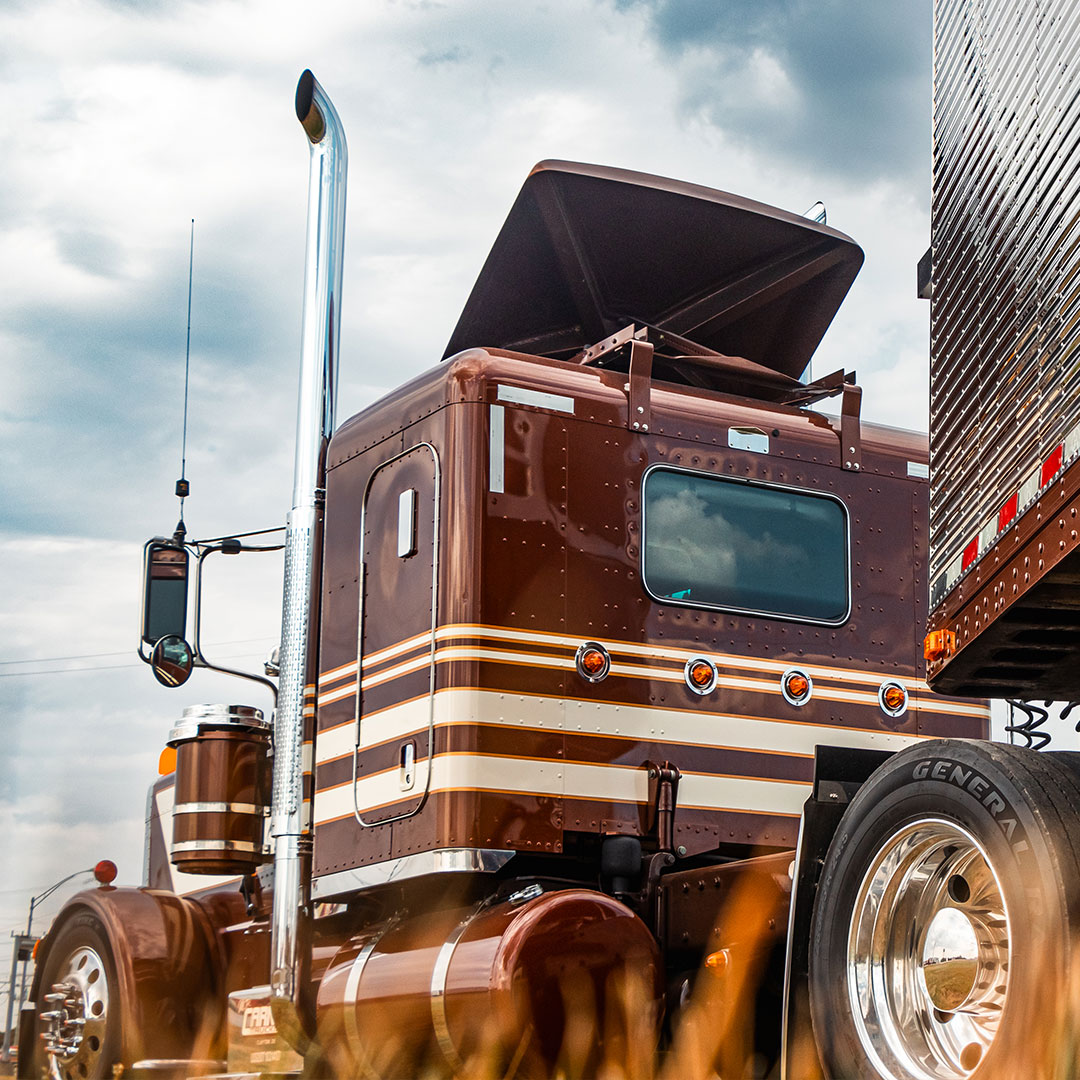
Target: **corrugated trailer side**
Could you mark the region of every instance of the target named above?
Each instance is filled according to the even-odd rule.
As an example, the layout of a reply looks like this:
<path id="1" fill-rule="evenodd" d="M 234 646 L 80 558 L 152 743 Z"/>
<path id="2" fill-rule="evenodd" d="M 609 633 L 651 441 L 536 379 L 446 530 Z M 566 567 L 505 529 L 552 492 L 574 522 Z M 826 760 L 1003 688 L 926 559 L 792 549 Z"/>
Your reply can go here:
<path id="1" fill-rule="evenodd" d="M 957 695 L 1077 697 L 1080 683 L 1080 488 L 1080 162 L 1080 11 L 1071 0 L 938 0 L 935 23 L 931 403 L 931 606 L 928 679 L 936 690 Z"/>

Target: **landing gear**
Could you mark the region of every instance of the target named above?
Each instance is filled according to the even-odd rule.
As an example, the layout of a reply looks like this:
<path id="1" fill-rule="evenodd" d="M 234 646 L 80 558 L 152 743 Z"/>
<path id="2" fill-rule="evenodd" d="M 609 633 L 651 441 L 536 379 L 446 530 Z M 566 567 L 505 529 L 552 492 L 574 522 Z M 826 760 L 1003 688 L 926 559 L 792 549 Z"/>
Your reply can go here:
<path id="1" fill-rule="evenodd" d="M 1069 981 L 1076 973 L 1070 917 L 1080 911 L 1080 777 L 1066 755 L 1037 754 L 1008 747 L 943 740 L 914 747 L 890 759 L 860 790 L 845 815 L 827 857 L 816 902 L 811 943 L 810 980 L 814 1032 L 828 1077 L 897 1080 L 951 1080 L 1012 1075 L 1055 1076 L 1070 1043 Z"/>

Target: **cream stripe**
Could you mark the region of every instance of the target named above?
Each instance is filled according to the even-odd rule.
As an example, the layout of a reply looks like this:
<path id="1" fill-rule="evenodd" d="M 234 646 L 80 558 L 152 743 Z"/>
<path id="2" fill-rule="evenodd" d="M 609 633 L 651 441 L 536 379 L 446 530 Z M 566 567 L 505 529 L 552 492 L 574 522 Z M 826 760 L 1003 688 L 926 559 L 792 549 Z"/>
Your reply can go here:
<path id="1" fill-rule="evenodd" d="M 325 705 L 335 701 L 354 696 L 356 691 L 355 683 L 351 683 L 343 687 L 333 691 L 321 693 L 319 699 L 320 705 Z"/>
<path id="2" fill-rule="evenodd" d="M 329 670 L 320 674 L 318 682 L 320 689 L 324 686 L 336 681 L 349 675 L 355 675 L 357 668 L 356 660 L 351 662 Z"/>
<path id="3" fill-rule="evenodd" d="M 920 680 L 886 674 L 861 672 L 857 670 L 768 660 L 700 650 L 653 645 L 642 645 L 605 639 L 603 643 L 614 656 L 622 654 L 662 660 L 666 659 L 682 665 L 691 657 L 702 655 L 713 659 L 719 666 L 782 673 L 792 666 L 799 666 L 814 678 L 829 678 L 878 685 L 887 679 L 894 679 L 912 690 L 928 690 L 927 684 Z M 447 637 L 467 637 L 486 638 L 565 647 L 573 651 L 588 638 L 512 629 L 459 624 L 438 628 L 436 638 L 441 640 Z"/>
<path id="4" fill-rule="evenodd" d="M 488 660 L 522 664 L 526 666 L 566 670 L 574 669 L 574 660 L 568 657 L 546 656 L 513 652 L 506 650 L 472 649 L 464 647 L 448 647 L 436 651 L 436 663 L 444 663 L 459 660 Z M 426 655 L 362 679 L 362 689 L 368 689 L 409 673 L 426 669 L 430 663 L 430 655 Z"/>
<path id="5" fill-rule="evenodd" d="M 811 756 L 817 743 L 896 750 L 915 742 L 918 737 L 858 729 L 742 717 L 734 715 L 572 701 L 484 691 L 450 689 L 436 693 L 435 726 L 493 724 L 526 730 L 558 730 L 678 744 Z M 381 711 L 361 722 L 362 749 L 422 732 L 428 723 L 428 700 L 423 698 Z M 355 724 L 349 722 L 319 733 L 316 760 L 321 765 L 351 755 L 354 743 Z"/>
<path id="6" fill-rule="evenodd" d="M 438 756 L 433 764 L 430 791 L 483 790 L 634 803 L 648 802 L 648 782 L 645 769 L 463 754 Z M 679 806 L 688 809 L 731 810 L 798 815 L 811 790 L 810 785 L 734 777 L 720 777 L 689 773 L 681 778 Z M 357 802 L 363 811 L 403 800 L 396 768 L 358 781 L 356 788 Z M 353 815 L 352 786 L 350 782 L 316 795 L 315 826 Z M 418 764 L 416 785 L 419 790 L 426 781 L 427 762 Z"/>
<path id="7" fill-rule="evenodd" d="M 572 670 L 575 664 L 570 658 L 513 652 L 506 650 L 471 649 L 463 647 L 451 647 L 437 650 L 436 663 L 485 660 L 494 662 L 515 663 L 530 667 L 563 670 Z M 664 669 L 643 665 L 612 663 L 611 674 L 680 684 L 684 681 L 683 671 L 676 669 Z M 813 694 L 816 699 L 876 706 L 878 701 L 876 692 L 854 690 L 818 684 Z M 362 689 L 369 689 L 407 674 L 427 669 L 430 659 L 427 655 L 378 673 L 363 680 Z M 780 695 L 779 681 L 742 678 L 720 673 L 717 689 L 738 689 Z M 988 716 L 987 709 L 950 702 L 933 699 L 932 711 L 961 715 Z M 355 687 L 348 687 L 324 696 L 322 701 L 340 700 L 355 694 Z M 914 680 L 906 680 L 910 687 L 920 685 Z M 875 680 L 878 685 L 887 680 L 880 678 Z M 779 670 L 786 670 L 787 665 L 778 665 Z"/>
<path id="8" fill-rule="evenodd" d="M 722 668 L 732 668 L 781 674 L 791 666 L 799 666 L 815 680 L 830 679 L 876 687 L 886 680 L 898 681 L 912 693 L 932 693 L 924 681 L 892 674 L 778 661 L 654 645 L 640 645 L 628 642 L 604 641 L 613 655 L 625 655 L 684 664 L 692 656 L 703 655 L 712 659 Z M 465 624 L 454 624 L 437 628 L 436 640 L 460 637 L 539 644 L 574 650 L 587 638 L 530 631 Z M 507 659 L 509 663 L 525 659 L 544 667 L 565 668 L 573 666 L 569 657 L 533 656 L 523 653 L 497 653 L 457 645 L 447 659 Z M 407 652 L 428 641 L 430 635 L 422 634 L 365 657 L 365 666 L 377 664 Z M 363 686 L 375 685 L 409 671 L 422 669 L 430 658 L 426 655 L 389 671 L 375 673 L 364 680 Z M 613 671 L 626 675 L 648 670 L 649 676 L 675 682 L 683 679 L 680 671 L 664 672 L 652 667 L 613 664 Z M 986 708 L 954 702 L 935 702 L 934 711 L 958 715 L 986 716 Z M 320 680 L 320 686 L 356 673 L 356 663 L 328 671 Z M 320 701 L 339 700 L 353 693 L 353 687 L 332 691 L 333 697 L 321 693 Z M 862 701 L 866 698 L 838 698 L 834 700 Z M 441 660 L 450 650 L 443 649 L 437 655 Z"/>

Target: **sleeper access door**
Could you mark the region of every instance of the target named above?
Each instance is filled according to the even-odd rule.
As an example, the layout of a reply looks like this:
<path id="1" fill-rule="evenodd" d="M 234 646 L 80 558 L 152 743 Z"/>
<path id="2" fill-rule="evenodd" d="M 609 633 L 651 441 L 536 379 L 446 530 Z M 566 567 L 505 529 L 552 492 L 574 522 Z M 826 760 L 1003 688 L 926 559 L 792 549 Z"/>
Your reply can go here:
<path id="1" fill-rule="evenodd" d="M 431 785 L 435 691 L 435 641 L 439 568 L 440 466 L 436 447 L 422 441 L 375 467 L 365 490 L 361 517 L 356 734 L 354 761 L 354 807 L 358 821 L 365 826 L 379 826 L 414 815 L 423 806 Z"/>

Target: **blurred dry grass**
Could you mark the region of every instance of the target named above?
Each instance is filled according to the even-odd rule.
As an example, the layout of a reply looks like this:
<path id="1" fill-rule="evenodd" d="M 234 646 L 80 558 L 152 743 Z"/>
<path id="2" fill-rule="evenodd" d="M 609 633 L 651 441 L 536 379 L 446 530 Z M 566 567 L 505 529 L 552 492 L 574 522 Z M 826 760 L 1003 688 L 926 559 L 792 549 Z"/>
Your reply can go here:
<path id="1" fill-rule="evenodd" d="M 718 919 L 716 940 L 725 944 L 711 965 L 698 972 L 690 998 L 679 1011 L 669 1046 L 658 1046 L 661 1012 L 646 981 L 624 974 L 609 982 L 599 1004 L 591 981 L 570 982 L 562 988 L 567 1023 L 554 1067 L 546 1066 L 538 1059 L 527 1030 L 511 1053 L 501 1042 L 492 1018 L 477 1017 L 481 1030 L 476 1049 L 454 1074 L 462 1080 L 510 1080 L 515 1077 L 543 1080 L 740 1080 L 779 1077 L 778 1063 L 771 1064 L 754 1054 L 755 996 L 775 934 L 773 927 L 787 912 L 777 910 L 775 891 L 750 874 L 733 889 Z M 440 1080 L 448 1075 L 445 1059 L 435 1051 L 423 1066 L 402 1072 L 395 1070 L 395 1036 L 388 1032 L 370 1065 L 386 1080 Z M 810 1080 L 817 1075 L 816 1064 L 812 1072 L 789 1073 L 791 1080 Z M 354 1068 L 349 1074 L 334 1070 L 335 1080 L 368 1075 Z M 811 1060 L 816 1063 L 816 1054 L 810 1046 Z"/>
<path id="2" fill-rule="evenodd" d="M 658 1045 L 662 1018 L 650 984 L 624 971 L 612 977 L 600 995 L 589 978 L 566 982 L 561 989 L 566 1020 L 561 1045 L 546 1061 L 538 1051 L 530 1024 L 510 1047 L 495 1015 L 476 1015 L 469 1056 L 448 1066 L 445 1054 L 432 1043 L 419 1057 L 403 1031 L 385 1030 L 369 1041 L 369 1060 L 357 1061 L 340 1029 L 305 1067 L 303 1080 L 445 1080 L 450 1075 L 466 1080 L 779 1080 L 779 1046 L 770 1061 L 756 1053 L 754 1038 L 758 992 L 776 936 L 775 926 L 787 918 L 775 890 L 750 873 L 732 888 L 717 920 L 715 940 L 723 945 L 695 978 L 691 995 L 679 1010 L 666 1045 Z M 976 1071 L 972 1080 L 1079 1080 L 1080 1070 L 1080 990 L 1080 955 L 1075 960 L 1070 985 L 1062 986 L 1048 974 L 1064 967 L 1062 956 L 1044 958 L 1048 977 L 1027 1013 L 1036 1019 L 1029 1025 L 1012 1024 L 1000 1031 L 994 1046 L 994 1060 Z M 813 1037 L 806 1033 L 788 1061 L 787 1080 L 822 1080 Z M 941 977 L 957 981 L 957 992 L 971 985 L 970 961 L 941 963 Z M 197 1049 L 212 1057 L 216 1048 L 208 1028 Z M 869 1080 L 865 1077 L 836 1077 L 831 1080 Z"/>

